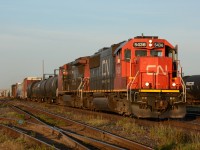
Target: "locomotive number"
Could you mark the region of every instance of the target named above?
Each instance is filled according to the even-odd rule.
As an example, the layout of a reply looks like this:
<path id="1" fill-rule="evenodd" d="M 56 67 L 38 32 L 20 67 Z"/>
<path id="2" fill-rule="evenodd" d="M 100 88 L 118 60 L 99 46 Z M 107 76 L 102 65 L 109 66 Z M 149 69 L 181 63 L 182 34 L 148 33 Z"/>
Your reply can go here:
<path id="1" fill-rule="evenodd" d="M 134 42 L 133 45 L 135 47 L 146 47 L 147 44 L 144 42 Z"/>
<path id="2" fill-rule="evenodd" d="M 155 66 L 157 65 L 147 65 L 146 69 L 147 73 L 147 75 L 159 75 L 160 74 L 167 75 L 167 70 L 168 72 L 167 65 L 165 65 L 165 71 L 161 65 Z"/>
<path id="3" fill-rule="evenodd" d="M 154 45 L 155 48 L 163 48 L 164 47 L 164 43 L 161 43 L 155 42 Z"/>

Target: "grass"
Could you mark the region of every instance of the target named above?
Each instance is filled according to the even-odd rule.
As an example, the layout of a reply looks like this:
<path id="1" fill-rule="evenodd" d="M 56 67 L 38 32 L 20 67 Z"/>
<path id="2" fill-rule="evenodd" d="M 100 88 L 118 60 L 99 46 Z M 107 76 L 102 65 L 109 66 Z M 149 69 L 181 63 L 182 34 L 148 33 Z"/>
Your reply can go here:
<path id="1" fill-rule="evenodd" d="M 2 103 L 4 104 L 0 104 L 0 108 L 8 107 L 8 104 Z"/>
<path id="2" fill-rule="evenodd" d="M 72 115 L 72 114 L 68 112 L 70 118 L 72 118 L 74 120 L 80 121 L 86 123 L 86 124 L 90 124 L 90 125 L 98 127 L 110 124 L 111 123 L 110 120 L 106 119 L 105 120 L 102 116 L 86 115 L 82 114 L 78 114 Z"/>
<path id="3" fill-rule="evenodd" d="M 11 112 L 13 111 L 9 112 L 7 112 L 7 113 L 3 115 L 6 117 L 8 117 L 13 118 L 11 117 L 16 117 L 23 120 L 25 119 L 25 115 L 24 114 L 20 114 L 16 112 Z"/>
<path id="4" fill-rule="evenodd" d="M 51 125 L 52 125 L 56 126 L 54 125 L 59 126 L 66 126 L 67 125 L 66 122 L 62 121 L 63 120 L 58 120 L 54 119 L 42 114 L 41 114 L 37 116 L 39 117 L 39 118 L 47 123 Z"/>
<path id="5" fill-rule="evenodd" d="M 152 144 L 157 146 L 153 147 L 158 150 L 199 150 L 200 148 L 200 134 L 198 133 L 193 133 L 184 131 L 180 129 L 169 127 L 171 126 L 158 125 L 153 127 L 145 128 L 134 123 L 130 123 L 128 118 L 124 118 L 116 122 L 116 127 L 117 125 L 119 132 L 118 130 L 119 133 L 121 128 L 123 136 L 127 135 L 130 139 L 135 140 L 139 138 L 137 137 L 142 137 L 144 143 L 147 140 L 155 142 Z"/>
<path id="6" fill-rule="evenodd" d="M 5 115 L 8 117 L 12 117 L 17 115 L 19 113 L 14 112 L 10 111 L 12 112 L 7 112 Z"/>
<path id="7" fill-rule="evenodd" d="M 123 131 L 125 131 L 127 133 L 131 133 L 144 134 L 146 131 L 143 126 L 140 126 L 133 122 L 131 122 L 130 123 L 129 118 L 124 118 L 116 122 L 116 126 L 119 127 L 121 127 Z"/>
<path id="8" fill-rule="evenodd" d="M 189 150 L 187 149 L 195 150 L 199 150 L 200 148 L 200 134 L 198 133 L 192 133 L 184 131 L 180 129 L 176 129 L 169 126 L 166 126 L 161 125 L 154 127 L 150 128 L 150 132 L 149 133 L 150 137 L 157 141 L 157 145 L 156 149 L 162 149 L 169 150 L 173 149 L 178 150 L 184 150 L 182 149 Z"/>
<path id="9" fill-rule="evenodd" d="M 90 125 L 98 127 L 103 126 L 111 123 L 110 122 L 110 121 L 106 119 L 98 118 L 90 118 L 92 119 L 87 119 L 86 123 L 90 124 Z"/>
<path id="10" fill-rule="evenodd" d="M 25 120 L 25 115 L 23 114 L 16 114 L 16 116 L 20 119 Z"/>

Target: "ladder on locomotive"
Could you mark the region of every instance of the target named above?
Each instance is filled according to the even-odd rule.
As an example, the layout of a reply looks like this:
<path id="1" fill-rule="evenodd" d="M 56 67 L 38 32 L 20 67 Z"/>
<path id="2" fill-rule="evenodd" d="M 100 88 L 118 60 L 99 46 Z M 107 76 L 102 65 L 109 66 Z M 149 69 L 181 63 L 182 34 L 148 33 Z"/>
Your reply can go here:
<path id="1" fill-rule="evenodd" d="M 78 87 L 77 92 L 77 96 L 81 98 L 82 100 L 83 96 L 83 90 L 86 84 L 88 83 L 89 79 L 90 78 L 81 78 L 81 81 L 79 86 Z"/>
<path id="2" fill-rule="evenodd" d="M 127 85 L 127 100 L 129 100 L 129 97 L 131 102 L 132 102 L 132 96 L 131 92 L 132 94 L 132 89 L 131 88 L 135 81 L 139 73 L 139 72 L 138 70 L 135 76 L 136 77 L 130 77 L 132 76 L 128 77 L 131 79 Z M 129 93 L 130 91 L 130 95 Z"/>

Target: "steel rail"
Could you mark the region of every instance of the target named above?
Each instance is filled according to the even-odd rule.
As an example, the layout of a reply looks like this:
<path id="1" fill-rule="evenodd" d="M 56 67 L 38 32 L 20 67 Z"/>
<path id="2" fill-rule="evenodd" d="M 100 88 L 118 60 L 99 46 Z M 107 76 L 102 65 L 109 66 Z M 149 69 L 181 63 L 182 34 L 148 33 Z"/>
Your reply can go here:
<path id="1" fill-rule="evenodd" d="M 36 117 L 32 114 L 23 110 L 20 108 L 11 104 L 9 104 L 12 108 L 22 112 L 25 113 L 25 114 L 30 116 L 36 120 L 40 123 L 45 127 L 45 126 L 50 129 L 59 133 L 57 134 L 61 134 L 59 135 L 62 136 L 64 139 L 65 140 L 70 144 L 71 148 L 76 149 L 84 150 L 88 149 L 87 147 L 73 139 L 69 136 L 63 133 L 59 130 L 42 121 Z"/>
<path id="2" fill-rule="evenodd" d="M 96 147 L 101 149 L 114 150 L 123 149 L 122 147 L 116 146 L 112 144 L 107 143 L 102 141 L 100 141 L 96 139 L 88 137 L 86 137 L 82 135 L 68 131 L 55 126 L 53 127 L 47 124 L 36 117 L 34 115 L 27 112 L 16 106 L 11 105 L 12 108 L 18 111 L 25 113 L 25 114 L 30 116 L 35 119 L 40 123 L 49 127 L 60 132 L 60 133 L 64 134 L 69 137 L 69 136 L 84 142 L 95 146 Z"/>
<path id="3" fill-rule="evenodd" d="M 19 130 L 20 129 L 13 128 L 9 126 L 1 124 L 0 125 L 0 129 L 4 130 L 6 133 L 6 134 L 10 134 L 8 135 L 15 137 L 20 137 L 22 135 L 24 139 L 25 140 L 29 139 L 30 141 L 34 141 L 34 143 L 36 143 L 40 146 L 44 146 L 49 149 L 60 150 L 56 148 L 55 147 L 43 141 L 33 137 L 25 133 L 24 132 Z"/>
<path id="4" fill-rule="evenodd" d="M 116 146 L 112 144 L 107 143 L 96 139 L 84 136 L 76 133 L 76 134 L 72 132 L 67 131 L 60 128 L 57 128 L 60 130 L 64 133 L 73 137 L 77 139 L 85 142 L 91 144 L 100 149 L 111 150 L 116 150 L 121 149 L 119 150 L 124 150 L 124 148 L 117 146 Z"/>

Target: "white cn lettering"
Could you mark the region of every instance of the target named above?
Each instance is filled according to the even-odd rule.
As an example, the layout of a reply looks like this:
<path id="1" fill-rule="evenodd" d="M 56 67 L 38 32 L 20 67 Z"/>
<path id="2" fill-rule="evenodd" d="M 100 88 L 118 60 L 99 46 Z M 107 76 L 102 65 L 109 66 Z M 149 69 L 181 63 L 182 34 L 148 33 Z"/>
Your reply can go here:
<path id="1" fill-rule="evenodd" d="M 147 75 L 151 75 L 155 74 L 156 75 L 160 74 L 167 75 L 167 70 L 168 72 L 167 65 L 165 65 L 165 70 L 163 69 L 161 65 L 155 66 L 157 65 L 147 65 L 146 69 L 147 73 Z"/>
<path id="2" fill-rule="evenodd" d="M 102 76 L 108 76 L 109 74 L 109 64 L 108 60 L 103 60 L 102 63 Z"/>

